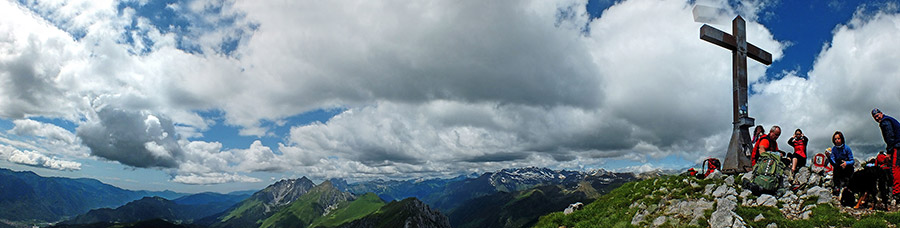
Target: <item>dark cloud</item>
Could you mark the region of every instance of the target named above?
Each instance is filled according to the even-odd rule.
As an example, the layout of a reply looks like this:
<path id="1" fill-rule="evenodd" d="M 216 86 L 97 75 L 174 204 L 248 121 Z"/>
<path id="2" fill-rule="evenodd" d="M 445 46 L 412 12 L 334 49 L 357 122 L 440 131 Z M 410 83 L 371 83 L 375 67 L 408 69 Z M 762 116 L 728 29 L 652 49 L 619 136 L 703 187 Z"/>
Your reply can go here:
<path id="1" fill-rule="evenodd" d="M 463 160 L 469 162 L 479 163 L 484 162 L 500 162 L 520 160 L 527 158 L 531 154 L 523 152 L 496 152 L 498 153 L 493 153 L 476 156 Z"/>
<path id="2" fill-rule="evenodd" d="M 163 117 L 154 115 L 147 111 L 133 111 L 107 107 L 100 109 L 97 113 L 97 120 L 90 121 L 78 127 L 77 134 L 85 145 L 91 150 L 91 154 L 100 157 L 119 162 L 126 165 L 144 168 L 153 167 L 174 168 L 179 166 L 179 160 L 183 155 L 182 150 L 177 142 L 175 129 L 171 120 Z"/>

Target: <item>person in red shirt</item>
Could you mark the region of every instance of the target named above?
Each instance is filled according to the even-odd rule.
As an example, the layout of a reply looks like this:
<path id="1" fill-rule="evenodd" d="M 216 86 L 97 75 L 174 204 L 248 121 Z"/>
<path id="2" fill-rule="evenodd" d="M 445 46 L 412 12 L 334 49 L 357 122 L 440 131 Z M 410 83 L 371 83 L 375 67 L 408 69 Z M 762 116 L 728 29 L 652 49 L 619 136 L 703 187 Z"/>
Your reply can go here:
<path id="1" fill-rule="evenodd" d="M 890 192 L 889 188 L 893 182 L 892 173 L 892 167 L 891 158 L 884 151 L 880 151 L 876 158 L 876 165 L 881 171 L 880 175 L 878 176 L 877 185 L 879 195 L 884 205 L 890 205 L 890 199 L 888 196 Z"/>
<path id="2" fill-rule="evenodd" d="M 791 161 L 791 172 L 796 173 L 799 167 L 803 167 L 806 165 L 807 157 L 806 152 L 806 148 L 808 144 L 808 138 L 802 133 L 801 129 L 796 129 L 793 137 L 792 137 L 786 142 L 794 148 L 794 153 L 788 155 Z"/>
<path id="3" fill-rule="evenodd" d="M 752 152 L 751 158 L 751 162 L 754 167 L 761 153 L 770 152 L 776 152 L 780 151 L 778 148 L 776 140 L 777 140 L 781 133 L 781 128 L 775 124 L 770 130 L 769 134 L 762 137 L 757 141 Z"/>

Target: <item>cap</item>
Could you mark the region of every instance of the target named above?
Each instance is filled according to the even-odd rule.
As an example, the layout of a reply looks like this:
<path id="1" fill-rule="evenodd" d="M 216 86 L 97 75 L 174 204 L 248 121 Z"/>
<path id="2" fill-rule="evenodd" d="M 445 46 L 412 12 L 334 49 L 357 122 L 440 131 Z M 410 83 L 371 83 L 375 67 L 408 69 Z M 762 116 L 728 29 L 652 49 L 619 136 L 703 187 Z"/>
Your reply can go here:
<path id="1" fill-rule="evenodd" d="M 871 113 L 873 116 L 877 114 L 877 113 L 881 113 L 881 112 L 878 108 L 874 108 L 871 112 Z"/>

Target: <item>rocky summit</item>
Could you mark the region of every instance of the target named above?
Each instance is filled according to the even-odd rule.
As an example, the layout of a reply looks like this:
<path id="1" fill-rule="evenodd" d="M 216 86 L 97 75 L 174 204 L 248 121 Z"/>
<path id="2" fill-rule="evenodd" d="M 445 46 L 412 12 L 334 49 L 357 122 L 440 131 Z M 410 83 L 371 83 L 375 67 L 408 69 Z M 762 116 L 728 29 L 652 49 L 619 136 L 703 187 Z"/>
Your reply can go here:
<path id="1" fill-rule="evenodd" d="M 649 227 L 855 227 L 896 227 L 900 222 L 900 213 L 895 206 L 888 211 L 873 210 L 868 208 L 856 209 L 841 206 L 837 197 L 831 195 L 830 176 L 819 170 L 801 168 L 798 172 L 791 174 L 784 179 L 780 189 L 773 194 L 754 195 L 742 185 L 753 178 L 751 173 L 736 175 L 725 175 L 717 172 L 702 180 L 688 175 L 669 175 L 628 183 L 601 197 L 581 210 L 566 214 L 560 211 L 542 217 L 535 227 L 621 227 L 626 226 Z"/>

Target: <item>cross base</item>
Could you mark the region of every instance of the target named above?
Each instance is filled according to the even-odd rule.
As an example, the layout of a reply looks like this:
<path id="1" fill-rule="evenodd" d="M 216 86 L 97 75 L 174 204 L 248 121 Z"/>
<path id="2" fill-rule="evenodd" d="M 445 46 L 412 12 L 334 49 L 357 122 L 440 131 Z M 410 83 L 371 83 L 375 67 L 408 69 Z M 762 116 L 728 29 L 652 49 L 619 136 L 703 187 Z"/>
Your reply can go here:
<path id="1" fill-rule="evenodd" d="M 750 143 L 750 139 L 749 128 L 754 125 L 754 119 L 749 117 L 742 117 L 736 122 L 734 122 L 733 132 L 723 164 L 721 171 L 725 174 L 734 174 L 748 172 L 752 170 L 751 161 L 749 156 L 753 146 Z"/>

